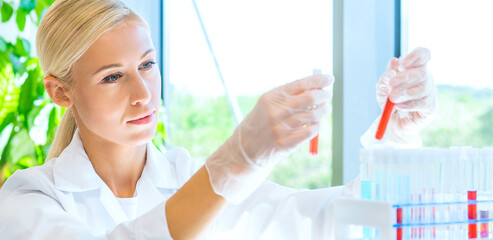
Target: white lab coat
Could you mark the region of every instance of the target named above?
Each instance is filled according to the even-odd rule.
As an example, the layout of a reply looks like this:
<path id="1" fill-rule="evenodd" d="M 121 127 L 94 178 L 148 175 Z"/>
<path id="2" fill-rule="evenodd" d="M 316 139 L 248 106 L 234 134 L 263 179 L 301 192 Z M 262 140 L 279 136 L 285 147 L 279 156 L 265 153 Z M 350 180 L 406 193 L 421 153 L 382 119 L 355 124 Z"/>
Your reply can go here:
<path id="1" fill-rule="evenodd" d="M 171 239 L 167 226 L 165 203 L 199 168 L 184 149 L 179 148 L 173 149 L 163 154 L 151 144 L 147 144 L 147 161 L 136 189 L 138 200 L 137 218 L 133 219 L 128 218 L 116 197 L 96 173 L 84 150 L 77 130 L 72 141 L 59 157 L 51 160 L 41 166 L 17 171 L 5 183 L 0 192 L 0 239 L 166 239 Z M 333 231 L 331 202 L 337 196 L 343 194 L 349 196 L 359 192 L 357 183 L 342 187 L 313 190 L 295 190 L 266 181 L 247 199 L 242 204 L 228 207 L 224 210 L 203 237 L 207 239 L 327 239 L 332 238 Z"/>

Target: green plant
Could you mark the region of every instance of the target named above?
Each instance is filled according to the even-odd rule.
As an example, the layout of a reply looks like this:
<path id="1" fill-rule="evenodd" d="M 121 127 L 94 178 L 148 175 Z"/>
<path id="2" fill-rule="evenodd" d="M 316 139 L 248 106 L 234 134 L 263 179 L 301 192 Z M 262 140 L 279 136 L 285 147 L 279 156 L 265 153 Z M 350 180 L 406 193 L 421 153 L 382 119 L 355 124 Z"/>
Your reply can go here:
<path id="1" fill-rule="evenodd" d="M 2 24 L 10 24 L 13 17 L 19 33 L 2 33 L 0 37 L 0 146 L 1 153 L 0 158 L 0 184 L 17 169 L 21 169 L 36 165 L 42 164 L 52 140 L 59 120 L 63 110 L 53 105 L 45 94 L 42 82 L 42 73 L 37 59 L 32 54 L 32 44 L 26 39 L 21 36 L 29 19 L 33 25 L 37 26 L 44 12 L 53 0 L 23 0 L 19 1 L 1 1 L 1 18 Z M 5 38 L 13 36 L 3 34 L 16 34 L 17 36 L 14 41 L 10 42 Z M 38 123 L 43 122 L 44 126 Z"/>
<path id="2" fill-rule="evenodd" d="M 17 170 L 43 164 L 52 142 L 58 125 L 65 110 L 52 103 L 44 88 L 42 81 L 43 75 L 37 59 L 31 51 L 33 44 L 21 36 L 29 19 L 34 26 L 38 26 L 41 18 L 48 7 L 52 4 L 55 0 L 27 0 L 7 1 L 0 1 L 1 17 L 2 24 L 12 24 L 14 18 L 19 33 L 0 33 L 0 40 L 0 175 L 0 186 L 12 174 Z M 164 113 L 162 110 L 157 133 L 153 142 L 160 150 L 164 150 L 164 142 L 166 135 L 164 124 Z M 15 42 L 10 42 L 5 39 L 14 36 L 5 34 L 16 34 Z"/>

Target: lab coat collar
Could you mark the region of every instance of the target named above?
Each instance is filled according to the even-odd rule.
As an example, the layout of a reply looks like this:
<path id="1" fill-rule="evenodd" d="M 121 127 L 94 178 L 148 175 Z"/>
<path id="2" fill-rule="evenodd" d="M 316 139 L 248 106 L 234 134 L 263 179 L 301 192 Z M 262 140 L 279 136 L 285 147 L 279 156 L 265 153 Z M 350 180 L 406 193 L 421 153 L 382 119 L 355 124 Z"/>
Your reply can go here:
<path id="1" fill-rule="evenodd" d="M 178 177 L 175 165 L 171 163 L 171 161 L 166 158 L 166 155 L 159 151 L 151 141 L 147 145 L 147 157 L 146 164 L 143 171 L 141 178 L 148 177 L 156 186 L 160 188 L 173 189 L 179 189 L 181 186 L 178 181 Z"/>
<path id="2" fill-rule="evenodd" d="M 72 141 L 65 149 L 55 161 L 53 170 L 54 176 L 54 181 L 56 189 L 63 191 L 78 192 L 93 190 L 106 186 L 105 184 L 95 171 L 84 149 L 78 129 L 74 133 Z M 175 167 L 166 158 L 150 141 L 147 145 L 147 158 L 141 178 L 148 178 L 156 187 L 170 189 L 178 189 L 180 186 L 177 179 L 177 175 Z"/>
<path id="3" fill-rule="evenodd" d="M 78 128 L 74 134 L 71 143 L 66 147 L 55 161 L 53 169 L 55 188 L 62 191 L 75 192 L 81 192 L 101 188 L 105 184 L 95 171 L 84 149 L 79 133 Z"/>

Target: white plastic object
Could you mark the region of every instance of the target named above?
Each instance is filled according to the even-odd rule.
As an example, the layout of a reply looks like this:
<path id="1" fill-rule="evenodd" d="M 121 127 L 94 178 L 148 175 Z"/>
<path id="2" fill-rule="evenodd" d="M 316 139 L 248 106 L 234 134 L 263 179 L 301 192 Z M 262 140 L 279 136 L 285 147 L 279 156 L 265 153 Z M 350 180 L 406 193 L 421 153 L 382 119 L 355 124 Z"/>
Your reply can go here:
<path id="1" fill-rule="evenodd" d="M 372 227 L 380 230 L 380 240 L 391 240 L 395 239 L 396 233 L 396 229 L 392 226 L 395 224 L 396 214 L 392 204 L 388 202 L 363 200 L 344 198 L 339 198 L 334 201 L 334 214 L 335 230 L 334 234 L 336 240 L 347 240 L 360 239 L 363 237 L 350 231 L 355 230 L 355 227 Z"/>

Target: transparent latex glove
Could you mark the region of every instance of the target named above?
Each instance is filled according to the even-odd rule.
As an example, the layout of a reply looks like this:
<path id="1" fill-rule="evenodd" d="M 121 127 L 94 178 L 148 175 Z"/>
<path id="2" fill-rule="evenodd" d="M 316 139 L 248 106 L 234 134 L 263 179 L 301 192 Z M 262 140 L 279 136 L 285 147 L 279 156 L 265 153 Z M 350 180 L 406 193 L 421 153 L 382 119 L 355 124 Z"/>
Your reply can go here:
<path id="1" fill-rule="evenodd" d="M 315 136 L 319 130 L 319 121 L 330 114 L 331 108 L 329 103 L 332 97 L 332 86 L 334 80 L 332 76 L 317 74 L 276 88 L 262 95 L 253 109 L 240 124 L 229 139 L 215 152 L 207 159 L 205 165 L 209 175 L 211 184 L 215 193 L 224 197 L 229 203 L 236 204 L 241 202 L 253 192 L 265 179 L 277 162 L 288 155 L 302 142 Z"/>
<path id="2" fill-rule="evenodd" d="M 403 58 L 395 58 L 391 59 L 385 72 L 380 78 L 376 86 L 377 100 L 382 110 L 385 106 L 388 97 L 395 105 L 382 140 L 376 140 L 375 135 L 381 116 L 377 118 L 361 138 L 362 145 L 366 148 L 381 146 L 406 147 L 419 147 L 423 144 L 419 135 L 421 130 L 432 122 L 437 111 L 438 107 L 436 86 L 434 85 L 431 73 L 426 69 L 426 65 L 430 58 L 430 51 L 425 48 L 417 48 Z"/>

